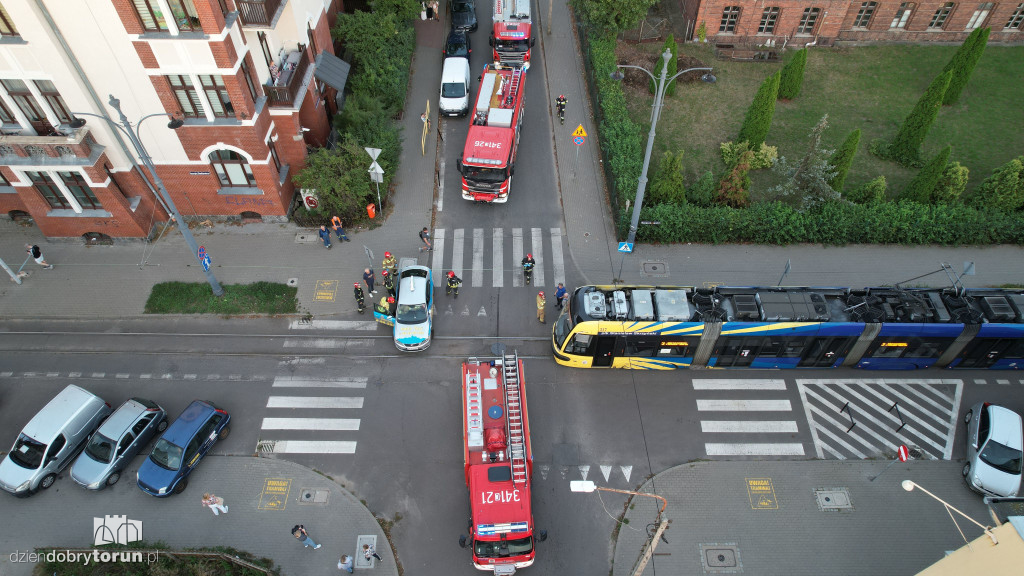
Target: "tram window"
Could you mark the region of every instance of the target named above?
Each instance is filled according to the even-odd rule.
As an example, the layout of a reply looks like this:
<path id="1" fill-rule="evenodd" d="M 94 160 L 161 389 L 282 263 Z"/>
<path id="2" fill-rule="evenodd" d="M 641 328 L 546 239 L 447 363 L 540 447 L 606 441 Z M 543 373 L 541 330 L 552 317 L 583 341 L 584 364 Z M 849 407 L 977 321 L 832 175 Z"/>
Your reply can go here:
<path id="1" fill-rule="evenodd" d="M 625 345 L 624 355 L 632 357 L 651 357 L 656 355 L 659 347 L 659 341 L 655 340 L 640 340 L 628 338 Z"/>
<path id="2" fill-rule="evenodd" d="M 593 342 L 595 341 L 593 335 L 577 333 L 570 341 L 567 345 L 565 351 L 567 354 L 582 355 L 586 355 L 592 353 Z"/>
<path id="3" fill-rule="evenodd" d="M 904 357 L 927 358 L 934 358 L 939 356 L 941 352 L 948 346 L 947 340 L 935 341 L 927 341 L 914 338 L 906 350 Z"/>
<path id="4" fill-rule="evenodd" d="M 1013 344 L 1008 349 L 1002 356 L 1004 358 L 1024 358 L 1024 340 L 1019 340 Z"/>
<path id="5" fill-rule="evenodd" d="M 806 344 L 806 338 L 794 338 L 786 340 L 785 344 L 785 348 L 780 357 L 800 357 Z"/>
<path id="6" fill-rule="evenodd" d="M 759 355 L 762 357 L 778 357 L 784 348 L 784 341 L 778 338 L 766 337 Z"/>

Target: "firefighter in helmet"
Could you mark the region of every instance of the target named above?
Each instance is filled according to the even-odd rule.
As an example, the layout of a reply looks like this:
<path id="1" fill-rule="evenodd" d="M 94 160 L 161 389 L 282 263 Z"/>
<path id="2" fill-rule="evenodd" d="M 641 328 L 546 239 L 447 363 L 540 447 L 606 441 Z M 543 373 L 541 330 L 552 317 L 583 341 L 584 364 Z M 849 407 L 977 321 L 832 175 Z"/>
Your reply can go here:
<path id="1" fill-rule="evenodd" d="M 534 269 L 536 263 L 532 255 L 528 253 L 521 261 L 521 266 L 522 264 L 525 279 L 525 283 L 528 285 L 531 284 L 533 272 L 533 267 Z"/>
<path id="2" fill-rule="evenodd" d="M 364 293 L 362 287 L 357 281 L 354 285 L 354 297 L 357 302 L 357 309 L 360 314 L 364 313 L 365 308 L 364 299 Z"/>
<path id="3" fill-rule="evenodd" d="M 396 295 L 394 279 L 387 269 L 382 271 L 383 281 L 383 285 L 387 291 L 388 295 L 392 297 Z"/>
<path id="4" fill-rule="evenodd" d="M 392 276 L 395 276 L 397 272 L 397 264 L 396 259 L 390 252 L 386 251 L 384 254 L 383 264 L 382 269 L 389 271 Z"/>
<path id="5" fill-rule="evenodd" d="M 459 287 L 461 286 L 462 280 L 455 275 L 454 271 L 450 271 L 447 273 L 446 288 L 446 295 L 450 295 L 454 291 L 454 298 L 458 298 Z"/>

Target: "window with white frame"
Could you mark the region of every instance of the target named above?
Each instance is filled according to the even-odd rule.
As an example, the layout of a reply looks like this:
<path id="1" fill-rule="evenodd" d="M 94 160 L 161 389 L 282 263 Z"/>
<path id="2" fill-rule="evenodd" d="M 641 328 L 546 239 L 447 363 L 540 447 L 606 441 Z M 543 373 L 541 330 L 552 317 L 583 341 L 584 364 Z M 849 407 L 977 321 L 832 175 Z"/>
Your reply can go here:
<path id="1" fill-rule="evenodd" d="M 871 2 L 863 2 L 854 20 L 853 25 L 854 28 L 868 28 L 869 24 L 877 7 L 877 2 L 869 1 Z"/>
<path id="2" fill-rule="evenodd" d="M 948 17 L 955 6 L 955 2 L 947 2 L 937 9 L 930 22 L 928 27 L 931 29 L 942 29 Z"/>
<path id="3" fill-rule="evenodd" d="M 133 6 L 143 28 L 147 32 L 163 32 L 169 30 L 168 19 L 164 13 L 162 4 L 157 0 L 132 0 Z M 171 13 L 171 17 L 180 31 L 201 31 L 198 14 L 192 0 L 166 0 Z"/>
<path id="4" fill-rule="evenodd" d="M 1024 20 L 1024 3 L 1020 3 L 1011 15 L 1004 27 L 1006 29 L 1013 29 L 1020 28 Z"/>
<path id="5" fill-rule="evenodd" d="M 222 187 L 254 187 L 256 183 L 252 170 L 244 157 L 232 150 L 217 150 L 209 154 L 210 161 L 217 175 Z"/>
<path id="6" fill-rule="evenodd" d="M 728 6 L 723 9 L 722 19 L 720 25 L 719 32 L 726 32 L 731 33 L 735 32 L 736 27 L 739 15 L 740 15 L 740 6 Z"/>
<path id="7" fill-rule="evenodd" d="M 986 20 L 995 4 L 993 3 L 983 3 L 978 5 L 978 7 L 972 15 L 965 27 L 965 30 L 971 31 L 981 27 Z"/>
<path id="8" fill-rule="evenodd" d="M 914 3 L 909 2 L 905 2 L 900 4 L 899 8 L 898 8 L 890 25 L 890 29 L 904 29 L 914 9 Z"/>
<path id="9" fill-rule="evenodd" d="M 804 34 L 808 35 L 813 34 L 820 12 L 820 8 L 813 7 L 809 7 L 804 10 L 797 28 L 796 34 Z"/>
<path id="10" fill-rule="evenodd" d="M 20 35 L 12 20 L 4 7 L 0 4 L 0 37 L 20 37 Z"/>
<path id="11" fill-rule="evenodd" d="M 758 33 L 764 33 L 769 34 L 773 33 L 777 22 L 780 11 L 780 7 L 768 7 L 764 9 L 758 28 Z"/>

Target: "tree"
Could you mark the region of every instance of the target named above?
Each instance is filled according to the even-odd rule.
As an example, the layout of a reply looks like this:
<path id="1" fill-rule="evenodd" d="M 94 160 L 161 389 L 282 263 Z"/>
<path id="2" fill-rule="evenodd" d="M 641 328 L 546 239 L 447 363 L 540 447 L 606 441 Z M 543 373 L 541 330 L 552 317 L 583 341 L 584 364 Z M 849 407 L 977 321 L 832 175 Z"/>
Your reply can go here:
<path id="1" fill-rule="evenodd" d="M 762 83 L 749 108 L 738 136 L 737 141 L 747 141 L 752 149 L 756 149 L 764 142 L 772 122 L 779 85 L 779 73 L 770 76 Z"/>
<path id="2" fill-rule="evenodd" d="M 881 202 L 885 200 L 887 184 L 884 176 L 881 175 L 859 187 L 842 195 L 849 201 L 858 204 L 866 204 L 874 202 Z"/>
<path id="3" fill-rule="evenodd" d="M 979 207 L 986 206 L 994 207 L 1006 212 L 1010 212 L 1020 209 L 1024 204 L 1024 156 L 1020 156 L 999 167 L 987 178 L 972 197 L 972 204 Z"/>
<path id="4" fill-rule="evenodd" d="M 703 207 L 709 207 L 713 205 L 717 188 L 717 183 L 713 173 L 709 170 L 702 174 L 694 184 L 686 189 L 686 195 L 689 202 L 695 205 Z"/>
<path id="5" fill-rule="evenodd" d="M 746 207 L 749 203 L 749 193 L 750 181 L 749 177 L 750 161 L 754 152 L 748 150 L 742 154 L 736 165 L 724 175 L 719 185 L 717 203 L 737 208 Z"/>
<path id="6" fill-rule="evenodd" d="M 797 97 L 801 89 L 804 71 L 807 59 L 808 50 L 806 47 L 796 52 L 791 60 L 785 65 L 781 71 L 779 87 L 777 97 L 780 100 L 791 100 Z"/>
<path id="7" fill-rule="evenodd" d="M 990 32 L 990 28 L 976 28 L 968 37 L 944 68 L 943 72 L 952 71 L 952 77 L 942 99 L 942 104 L 947 106 L 956 103 L 967 84 L 977 63 L 984 52 Z"/>
<path id="8" fill-rule="evenodd" d="M 967 185 L 969 177 L 969 169 L 958 162 L 954 161 L 947 164 L 940 179 L 932 193 L 933 202 L 939 203 L 952 204 L 960 202 Z"/>
<path id="9" fill-rule="evenodd" d="M 787 178 L 784 182 L 769 189 L 767 195 L 796 204 L 803 210 L 812 208 L 831 200 L 839 199 L 840 195 L 829 183 L 836 175 L 828 159 L 833 153 L 821 147 L 821 139 L 828 126 L 826 113 L 809 134 L 809 149 L 796 167 L 790 167 L 784 157 L 779 159 L 773 170 Z"/>
<path id="10" fill-rule="evenodd" d="M 674 38 L 673 34 L 669 34 L 664 43 L 662 53 L 666 50 L 670 50 L 671 56 L 667 66 L 666 82 L 674 76 L 678 70 L 678 46 Z M 670 97 L 674 95 L 675 87 L 679 79 L 675 81 L 669 82 L 665 90 L 665 96 Z M 649 83 L 649 89 L 653 95 L 656 91 L 656 84 L 652 79 Z M 655 71 L 655 77 L 660 77 L 660 67 Z"/>
<path id="11" fill-rule="evenodd" d="M 658 170 L 649 187 L 648 193 L 651 199 L 651 203 L 662 203 L 682 205 L 686 203 L 686 194 L 682 160 L 684 151 L 680 151 L 676 154 L 665 152 L 659 164 Z"/>
<path id="12" fill-rule="evenodd" d="M 584 17 L 588 23 L 600 29 L 617 32 L 631 29 L 637 26 L 646 15 L 650 7 L 656 4 L 658 0 L 573 0 L 572 4 Z"/>
<path id="13" fill-rule="evenodd" d="M 920 147 L 936 117 L 941 106 L 942 98 L 949 83 L 953 72 L 947 71 L 936 77 L 919 100 L 911 112 L 904 121 L 896 135 L 887 148 L 887 154 L 891 159 L 904 166 L 911 166 L 918 165 L 920 161 Z"/>
<path id="14" fill-rule="evenodd" d="M 907 199 L 926 205 L 932 203 L 932 193 L 942 176 L 951 152 L 951 146 L 947 144 L 931 161 L 926 164 L 908 184 L 901 194 L 901 198 Z"/>
<path id="15" fill-rule="evenodd" d="M 834 190 L 842 192 L 848 172 L 850 168 L 858 146 L 861 132 L 858 128 L 849 134 L 843 143 L 833 154 L 829 160 L 829 164 L 834 168 L 835 176 L 828 182 Z"/>
<path id="16" fill-rule="evenodd" d="M 362 147 L 351 137 L 346 137 L 345 141 L 334 150 L 322 148 L 307 157 L 307 167 L 294 176 L 293 180 L 298 188 L 316 189 L 320 202 L 320 209 L 327 214 L 339 215 L 344 221 L 358 216 L 368 202 L 375 197 L 370 181 L 366 174 L 366 155 Z"/>

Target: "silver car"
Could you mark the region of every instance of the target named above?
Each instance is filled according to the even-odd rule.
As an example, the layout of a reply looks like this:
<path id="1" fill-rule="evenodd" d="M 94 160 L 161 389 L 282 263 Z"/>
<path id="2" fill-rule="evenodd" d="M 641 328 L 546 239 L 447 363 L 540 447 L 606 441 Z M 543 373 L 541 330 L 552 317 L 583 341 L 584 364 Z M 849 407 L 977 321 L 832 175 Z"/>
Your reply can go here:
<path id="1" fill-rule="evenodd" d="M 961 472 L 971 489 L 983 494 L 1006 497 L 1016 497 L 1021 488 L 1024 439 L 1021 416 L 1006 408 L 988 403 L 977 403 L 965 415 L 968 460 Z"/>
<path id="2" fill-rule="evenodd" d="M 95 490 L 114 485 L 119 479 L 124 468 L 152 439 L 159 432 L 163 432 L 168 426 L 165 410 L 154 402 L 140 398 L 131 398 L 118 408 L 98 429 L 90 438 L 85 448 L 71 467 L 71 479 L 87 489 Z"/>

